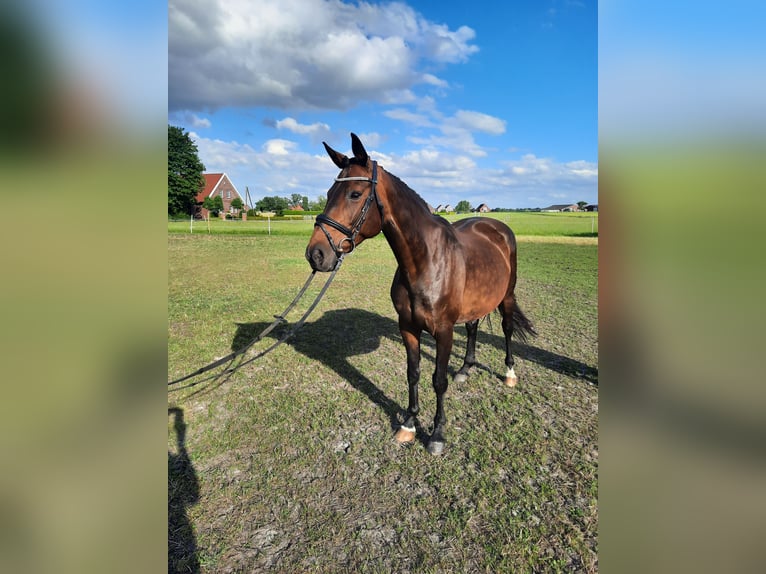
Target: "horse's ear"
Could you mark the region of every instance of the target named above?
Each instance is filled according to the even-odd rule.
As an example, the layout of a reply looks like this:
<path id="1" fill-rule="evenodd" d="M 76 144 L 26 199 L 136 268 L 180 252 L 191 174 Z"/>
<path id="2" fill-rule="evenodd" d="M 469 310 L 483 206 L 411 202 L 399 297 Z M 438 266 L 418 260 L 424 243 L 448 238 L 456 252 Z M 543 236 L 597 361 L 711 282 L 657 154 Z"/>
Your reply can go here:
<path id="1" fill-rule="evenodd" d="M 343 169 L 349 166 L 349 158 L 345 155 L 332 149 L 326 142 L 322 142 L 329 156 L 333 162 L 339 169 Z"/>
<path id="2" fill-rule="evenodd" d="M 358 159 L 361 165 L 367 165 L 368 155 L 361 141 L 355 133 L 351 133 L 352 146 L 352 150 L 355 158 Z"/>

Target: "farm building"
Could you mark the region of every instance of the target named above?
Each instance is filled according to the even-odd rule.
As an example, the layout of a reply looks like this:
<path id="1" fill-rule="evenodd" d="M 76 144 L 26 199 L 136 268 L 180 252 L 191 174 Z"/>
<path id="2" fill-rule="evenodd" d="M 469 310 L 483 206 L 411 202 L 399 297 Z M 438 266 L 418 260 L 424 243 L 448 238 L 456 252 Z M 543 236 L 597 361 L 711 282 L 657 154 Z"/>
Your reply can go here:
<path id="1" fill-rule="evenodd" d="M 552 205 L 548 207 L 541 209 L 542 212 L 568 212 L 579 211 L 579 208 L 577 204 L 561 204 L 559 205 Z"/>
<path id="2" fill-rule="evenodd" d="M 436 213 L 445 213 L 454 211 L 454 209 L 450 204 L 442 205 L 441 204 L 436 207 L 435 212 Z"/>
<path id="3" fill-rule="evenodd" d="M 482 203 L 473 211 L 480 213 L 487 213 L 491 211 L 489 207 L 486 203 Z"/>
<path id="4" fill-rule="evenodd" d="M 201 205 L 207 197 L 213 198 L 219 196 L 222 198 L 224 207 L 223 214 L 229 213 L 233 213 L 237 210 L 231 207 L 231 203 L 236 197 L 245 202 L 233 184 L 225 173 L 204 173 L 203 175 L 205 182 L 204 188 L 200 191 L 196 197 L 197 206 L 195 216 L 201 218 L 207 218 L 209 211 Z"/>
<path id="5" fill-rule="evenodd" d="M 586 205 L 584 208 L 585 211 L 594 212 L 598 212 L 598 204 L 588 204 L 590 205 Z"/>

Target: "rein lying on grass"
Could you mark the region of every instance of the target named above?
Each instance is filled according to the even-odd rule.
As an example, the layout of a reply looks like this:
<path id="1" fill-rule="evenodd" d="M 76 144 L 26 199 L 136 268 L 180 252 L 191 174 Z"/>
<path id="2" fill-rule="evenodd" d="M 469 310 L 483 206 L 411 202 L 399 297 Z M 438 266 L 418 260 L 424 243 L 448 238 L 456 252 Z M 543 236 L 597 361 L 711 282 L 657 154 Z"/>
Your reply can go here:
<path id="1" fill-rule="evenodd" d="M 278 326 L 287 322 L 286 317 L 302 298 L 316 275 L 316 270 L 312 272 L 294 299 L 282 313 L 274 316 L 275 320 L 262 331 L 243 346 L 226 356 L 215 360 L 191 373 L 167 383 L 169 387 L 203 374 L 227 363 L 231 365 L 238 357 L 242 357 L 251 347 L 263 339 Z M 291 329 L 274 343 L 247 360 L 241 360 L 238 364 L 225 367 L 221 372 L 170 390 L 175 391 L 193 387 L 207 381 L 230 375 L 240 368 L 262 357 L 293 336 L 301 327 L 322 299 L 336 275 L 342 263 L 344 257 L 340 257 L 337 264 L 313 302 Z"/>

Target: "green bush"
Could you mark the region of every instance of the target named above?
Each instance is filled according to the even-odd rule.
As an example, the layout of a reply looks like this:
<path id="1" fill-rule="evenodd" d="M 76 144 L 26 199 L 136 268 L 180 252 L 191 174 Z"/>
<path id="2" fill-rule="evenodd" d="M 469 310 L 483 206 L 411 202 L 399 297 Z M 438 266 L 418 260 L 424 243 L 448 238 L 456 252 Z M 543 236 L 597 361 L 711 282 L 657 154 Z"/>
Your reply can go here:
<path id="1" fill-rule="evenodd" d="M 316 210 L 286 210 L 283 212 L 285 216 L 315 216 L 323 212 Z"/>

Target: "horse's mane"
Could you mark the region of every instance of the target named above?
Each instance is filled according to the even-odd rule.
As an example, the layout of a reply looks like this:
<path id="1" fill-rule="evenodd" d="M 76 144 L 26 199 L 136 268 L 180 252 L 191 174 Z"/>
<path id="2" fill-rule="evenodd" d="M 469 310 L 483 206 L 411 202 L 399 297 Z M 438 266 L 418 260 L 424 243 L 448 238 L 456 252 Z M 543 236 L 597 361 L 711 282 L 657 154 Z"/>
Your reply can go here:
<path id="1" fill-rule="evenodd" d="M 387 174 L 396 188 L 396 190 L 402 193 L 417 205 L 423 208 L 430 215 L 431 211 L 427 204 L 418 193 L 411 188 L 403 181 L 398 177 L 390 172 L 386 171 Z"/>

